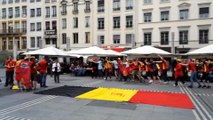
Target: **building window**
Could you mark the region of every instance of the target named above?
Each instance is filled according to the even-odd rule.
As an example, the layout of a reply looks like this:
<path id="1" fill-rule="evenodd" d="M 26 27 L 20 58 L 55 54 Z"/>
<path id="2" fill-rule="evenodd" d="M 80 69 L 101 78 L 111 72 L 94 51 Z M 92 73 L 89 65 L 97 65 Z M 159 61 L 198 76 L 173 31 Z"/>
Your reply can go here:
<path id="1" fill-rule="evenodd" d="M 188 44 L 188 31 L 186 30 L 182 30 L 184 31 L 179 31 L 179 44 Z"/>
<path id="2" fill-rule="evenodd" d="M 126 10 L 129 10 L 133 9 L 133 0 L 126 0 Z"/>
<path id="3" fill-rule="evenodd" d="M 7 32 L 7 26 L 6 22 L 3 22 L 2 25 L 2 31 L 5 35 Z"/>
<path id="4" fill-rule="evenodd" d="M 87 44 L 90 43 L 90 32 L 85 32 L 85 41 L 86 39 L 85 43 Z"/>
<path id="5" fill-rule="evenodd" d="M 161 41 L 161 45 L 168 45 L 169 43 L 169 32 L 167 31 L 163 31 L 165 32 L 161 32 L 161 39 L 160 37 Z"/>
<path id="6" fill-rule="evenodd" d="M 52 17 L 56 17 L 57 15 L 57 11 L 56 6 L 52 6 Z"/>
<path id="7" fill-rule="evenodd" d="M 22 6 L 22 17 L 27 17 L 27 7 L 26 6 Z"/>
<path id="8" fill-rule="evenodd" d="M 50 0 L 45 0 L 45 3 L 50 3 Z"/>
<path id="9" fill-rule="evenodd" d="M 78 33 L 73 33 L 73 44 L 78 44 Z"/>
<path id="10" fill-rule="evenodd" d="M 120 0 L 113 0 L 113 11 L 119 11 L 120 9 Z"/>
<path id="11" fill-rule="evenodd" d="M 30 17 L 35 17 L 35 9 L 30 9 Z"/>
<path id="12" fill-rule="evenodd" d="M 148 13 L 144 13 L 144 22 L 151 22 L 152 20 L 152 13 L 150 12 Z"/>
<path id="13" fill-rule="evenodd" d="M 40 47 L 41 37 L 37 37 L 37 48 L 40 48 L 41 46 Z"/>
<path id="14" fill-rule="evenodd" d="M 37 8 L 37 17 L 40 17 L 41 15 L 41 8 Z"/>
<path id="15" fill-rule="evenodd" d="M 209 17 L 209 7 L 202 7 L 204 8 L 200 8 L 199 11 L 199 16 L 200 18 L 204 18 L 204 19 Z"/>
<path id="16" fill-rule="evenodd" d="M 134 35 L 135 34 L 126 34 L 126 44 L 132 44 L 134 37 L 133 39 Z"/>
<path id="17" fill-rule="evenodd" d="M 37 22 L 37 31 L 41 31 L 41 22 Z"/>
<path id="18" fill-rule="evenodd" d="M 30 23 L 30 31 L 35 31 L 35 23 Z"/>
<path id="19" fill-rule="evenodd" d="M 67 44 L 67 34 L 66 33 L 62 33 L 62 44 Z"/>
<path id="20" fill-rule="evenodd" d="M 62 21 L 62 29 L 66 29 L 67 27 L 67 22 L 66 18 L 63 18 Z"/>
<path id="21" fill-rule="evenodd" d="M 120 35 L 113 35 L 113 44 L 120 44 Z"/>
<path id="22" fill-rule="evenodd" d="M 129 28 L 133 27 L 133 16 L 126 16 L 126 28 Z"/>
<path id="23" fill-rule="evenodd" d="M 78 28 L 78 17 L 74 17 L 73 20 L 74 23 L 73 24 L 74 26 L 72 27 L 77 28 Z"/>
<path id="24" fill-rule="evenodd" d="M 31 3 L 35 2 L 35 0 L 30 0 L 30 4 Z"/>
<path id="25" fill-rule="evenodd" d="M 47 21 L 45 23 L 46 30 L 50 30 L 50 23 L 51 22 Z"/>
<path id="26" fill-rule="evenodd" d="M 26 49 L 27 47 L 27 42 L 26 37 L 22 37 L 22 49 Z"/>
<path id="27" fill-rule="evenodd" d="M 152 33 L 150 32 L 146 32 L 148 33 L 144 33 L 144 45 L 151 45 L 152 43 Z"/>
<path id="28" fill-rule="evenodd" d="M 31 42 L 31 48 L 35 48 L 35 37 L 32 37 L 30 38 Z"/>
<path id="29" fill-rule="evenodd" d="M 13 8 L 9 8 L 9 18 L 13 18 Z"/>
<path id="30" fill-rule="evenodd" d="M 13 38 L 9 38 L 9 42 L 8 47 L 9 49 L 13 49 Z"/>
<path id="31" fill-rule="evenodd" d="M 19 22 L 15 22 L 15 33 L 19 33 L 20 32 L 19 29 L 20 31 L 20 26 Z"/>
<path id="32" fill-rule="evenodd" d="M 45 40 L 47 45 L 51 44 L 50 43 L 51 38 L 50 40 L 50 38 L 46 38 Z"/>
<path id="33" fill-rule="evenodd" d="M 15 15 L 16 19 L 18 17 L 20 17 L 20 8 L 19 7 L 15 7 Z"/>
<path id="34" fill-rule="evenodd" d="M 7 15 L 6 12 L 6 8 L 3 8 L 2 11 L 2 19 L 5 19 Z"/>
<path id="35" fill-rule="evenodd" d="M 67 5 L 66 4 L 62 4 L 62 15 L 65 15 L 67 12 Z"/>
<path id="36" fill-rule="evenodd" d="M 46 8 L 46 16 L 47 18 L 50 17 L 50 7 L 46 7 L 45 10 Z"/>
<path id="37" fill-rule="evenodd" d="M 55 30 L 57 29 L 57 21 L 52 21 L 52 29 Z"/>
<path id="38" fill-rule="evenodd" d="M 98 38 L 98 44 L 101 45 L 99 44 L 104 44 L 104 35 L 99 35 Z"/>
<path id="39" fill-rule="evenodd" d="M 166 3 L 170 2 L 170 0 L 160 0 L 161 3 Z"/>
<path id="40" fill-rule="evenodd" d="M 85 1 L 86 6 L 86 10 L 90 10 L 90 1 Z"/>
<path id="41" fill-rule="evenodd" d="M 161 21 L 168 21 L 169 19 L 169 11 L 161 11 Z"/>
<path id="42" fill-rule="evenodd" d="M 209 30 L 199 30 L 199 44 L 207 44 L 209 41 Z"/>
<path id="43" fill-rule="evenodd" d="M 13 23 L 11 22 L 9 22 L 8 27 L 8 31 L 9 33 L 13 33 Z"/>
<path id="44" fill-rule="evenodd" d="M 98 0 L 98 12 L 104 12 L 104 0 Z"/>
<path id="45" fill-rule="evenodd" d="M 120 28 L 120 17 L 113 17 L 113 28 Z"/>
<path id="46" fill-rule="evenodd" d="M 23 33 L 27 33 L 27 23 L 28 22 L 24 21 L 22 23 L 22 31 Z"/>
<path id="47" fill-rule="evenodd" d="M 78 2 L 74 2 L 73 5 L 73 11 L 78 11 Z"/>
<path id="48" fill-rule="evenodd" d="M 9 0 L 8 4 L 9 2 L 9 4 L 13 3 L 13 0 Z"/>
<path id="49" fill-rule="evenodd" d="M 98 29 L 104 29 L 104 18 L 98 18 Z"/>
<path id="50" fill-rule="evenodd" d="M 2 4 L 6 4 L 7 2 L 7 0 L 2 0 Z"/>
<path id="51" fill-rule="evenodd" d="M 144 0 L 144 4 L 151 4 L 152 2 L 152 0 Z"/>
<path id="52" fill-rule="evenodd" d="M 180 19 L 183 20 L 188 19 L 189 15 L 189 10 L 187 9 L 183 9 L 185 10 L 180 10 Z"/>
<path id="53" fill-rule="evenodd" d="M 90 16 L 86 16 L 85 19 L 85 26 L 86 28 L 90 27 Z"/>

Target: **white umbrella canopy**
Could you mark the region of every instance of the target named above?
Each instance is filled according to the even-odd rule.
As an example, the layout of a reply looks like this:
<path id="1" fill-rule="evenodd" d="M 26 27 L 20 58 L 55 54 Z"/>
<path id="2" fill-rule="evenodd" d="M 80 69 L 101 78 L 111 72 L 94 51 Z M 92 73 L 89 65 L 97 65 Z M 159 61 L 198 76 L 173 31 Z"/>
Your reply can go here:
<path id="1" fill-rule="evenodd" d="M 107 55 L 105 56 L 110 55 L 110 53 L 103 49 L 96 46 L 91 46 L 93 47 L 84 48 L 79 50 L 73 51 L 73 53 L 83 55 L 95 55 L 102 56 Z"/>
<path id="2" fill-rule="evenodd" d="M 48 47 L 41 49 L 37 50 L 24 53 L 24 55 L 39 55 L 54 56 L 71 56 L 65 53 L 65 52 L 61 50 L 51 46 L 52 47 Z M 73 57 L 75 57 L 74 55 Z"/>
<path id="3" fill-rule="evenodd" d="M 161 49 L 156 48 L 151 46 L 143 46 L 141 47 L 140 47 L 133 49 L 127 51 L 121 52 L 122 54 L 133 55 L 170 55 L 172 54 L 168 52 Z"/>
<path id="4" fill-rule="evenodd" d="M 108 52 L 113 56 L 125 56 L 125 54 L 120 53 L 113 50 L 105 50 Z"/>
<path id="5" fill-rule="evenodd" d="M 205 55 L 212 54 L 213 56 L 213 44 L 206 46 L 199 49 L 194 50 L 187 53 L 185 54 L 188 55 Z"/>

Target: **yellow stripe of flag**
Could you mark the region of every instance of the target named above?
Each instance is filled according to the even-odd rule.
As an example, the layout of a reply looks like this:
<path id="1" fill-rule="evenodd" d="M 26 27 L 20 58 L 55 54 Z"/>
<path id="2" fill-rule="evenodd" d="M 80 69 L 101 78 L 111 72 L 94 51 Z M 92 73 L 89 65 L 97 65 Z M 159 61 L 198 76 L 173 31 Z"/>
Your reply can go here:
<path id="1" fill-rule="evenodd" d="M 114 101 L 118 102 L 129 101 L 133 96 L 134 95 L 137 93 L 137 90 L 129 90 L 114 88 L 99 88 L 95 89 L 86 93 L 80 95 L 75 98 L 88 99 L 99 100 Z"/>

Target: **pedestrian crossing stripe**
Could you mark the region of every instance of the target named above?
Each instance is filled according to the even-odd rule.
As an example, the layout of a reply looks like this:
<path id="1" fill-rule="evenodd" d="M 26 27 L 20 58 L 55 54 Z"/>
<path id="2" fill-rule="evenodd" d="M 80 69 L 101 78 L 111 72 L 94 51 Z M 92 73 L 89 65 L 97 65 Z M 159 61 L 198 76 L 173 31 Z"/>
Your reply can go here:
<path id="1" fill-rule="evenodd" d="M 23 118 L 11 116 L 0 116 L 0 120 L 30 120 L 32 119 Z"/>

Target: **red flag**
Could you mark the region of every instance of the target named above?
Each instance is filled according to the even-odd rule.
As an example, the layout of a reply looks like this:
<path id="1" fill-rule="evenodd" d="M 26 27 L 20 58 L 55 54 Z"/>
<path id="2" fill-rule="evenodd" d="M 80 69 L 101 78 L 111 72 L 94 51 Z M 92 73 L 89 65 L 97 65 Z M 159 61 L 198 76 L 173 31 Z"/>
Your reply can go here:
<path id="1" fill-rule="evenodd" d="M 32 86 L 30 81 L 31 77 L 31 72 L 30 63 L 27 61 L 23 61 L 20 66 L 20 70 L 21 72 L 20 71 L 21 80 L 22 84 L 27 88 L 31 88 Z"/>

